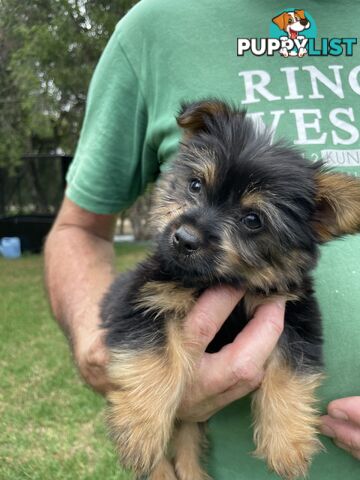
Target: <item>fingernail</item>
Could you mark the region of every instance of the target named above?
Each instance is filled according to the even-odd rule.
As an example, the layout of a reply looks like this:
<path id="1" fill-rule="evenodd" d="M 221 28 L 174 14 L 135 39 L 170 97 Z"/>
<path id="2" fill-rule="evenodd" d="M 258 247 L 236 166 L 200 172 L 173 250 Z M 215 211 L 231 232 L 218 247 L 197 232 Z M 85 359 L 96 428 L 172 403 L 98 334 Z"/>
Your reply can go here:
<path id="1" fill-rule="evenodd" d="M 336 435 L 333 429 L 331 429 L 328 425 L 324 425 L 324 424 L 320 426 L 320 430 L 322 434 L 327 436 L 331 438 L 335 438 Z"/>
<path id="2" fill-rule="evenodd" d="M 344 412 L 337 409 L 331 409 L 333 410 L 329 411 L 329 414 L 332 418 L 337 419 L 344 420 L 348 420 L 348 417 Z"/>

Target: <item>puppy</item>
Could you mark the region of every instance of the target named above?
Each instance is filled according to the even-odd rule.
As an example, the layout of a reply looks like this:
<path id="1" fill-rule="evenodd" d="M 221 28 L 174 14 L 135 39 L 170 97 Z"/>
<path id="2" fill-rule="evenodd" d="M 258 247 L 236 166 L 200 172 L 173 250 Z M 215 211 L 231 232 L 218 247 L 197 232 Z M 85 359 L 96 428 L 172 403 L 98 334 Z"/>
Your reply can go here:
<path id="1" fill-rule="evenodd" d="M 122 464 L 140 475 L 150 475 L 151 480 L 202 480 L 208 478 L 200 464 L 202 430 L 197 423 L 180 422 L 176 414 L 195 367 L 189 341 L 184 337 L 183 326 L 184 319 L 204 289 L 219 284 L 245 288 L 246 294 L 210 345 L 208 351 L 213 353 L 232 341 L 253 315 L 257 306 L 277 297 L 287 298 L 285 328 L 277 347 L 267 362 L 263 383 L 253 395 L 254 436 L 257 456 L 266 460 L 269 467 L 287 480 L 305 474 L 312 457 L 322 446 L 317 438 L 318 418 L 315 391 L 322 378 L 322 337 L 320 313 L 314 294 L 311 273 L 319 256 L 319 245 L 339 236 L 360 232 L 360 181 L 354 178 L 327 170 L 321 163 L 311 163 L 295 150 L 280 142 L 271 145 L 269 133 L 258 131 L 245 113 L 221 101 L 209 100 L 185 105 L 176 121 L 185 132 L 176 158 L 156 186 L 153 219 L 157 228 L 156 246 L 152 255 L 133 270 L 118 277 L 102 302 L 102 318 L 111 355 L 109 375 L 114 388 L 109 395 L 108 421 Z"/>
<path id="2" fill-rule="evenodd" d="M 301 32 L 309 28 L 310 28 L 310 21 L 306 18 L 304 10 L 293 10 L 295 11 L 285 12 L 273 18 L 272 20 L 279 28 L 287 33 L 289 39 L 293 40 L 297 38 L 300 33 Z M 305 47 L 301 47 L 297 53 L 293 52 L 290 52 L 290 56 L 297 56 L 302 57 L 308 53 Z M 285 47 L 279 51 L 285 57 L 289 56 L 289 51 Z"/>

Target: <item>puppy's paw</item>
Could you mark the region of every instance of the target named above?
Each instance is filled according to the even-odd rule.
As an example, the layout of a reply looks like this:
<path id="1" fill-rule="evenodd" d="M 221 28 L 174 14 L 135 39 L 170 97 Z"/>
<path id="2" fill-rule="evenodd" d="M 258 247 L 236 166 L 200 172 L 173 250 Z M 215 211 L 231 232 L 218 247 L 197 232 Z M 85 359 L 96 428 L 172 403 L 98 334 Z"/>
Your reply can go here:
<path id="1" fill-rule="evenodd" d="M 267 446 L 258 447 L 254 453 L 255 456 L 266 460 L 269 468 L 277 473 L 281 478 L 288 480 L 292 480 L 306 476 L 308 468 L 314 455 L 323 448 L 321 442 L 315 437 L 300 440 L 295 438 L 291 441 L 284 445 L 284 437 L 278 438 L 274 432 L 273 440 L 269 442 Z"/>
<path id="2" fill-rule="evenodd" d="M 108 395 L 110 401 L 110 405 L 108 409 L 108 424 L 110 428 L 110 434 L 115 443 L 121 464 L 126 468 L 133 470 L 136 474 L 141 475 L 147 474 L 152 471 L 161 460 L 164 454 L 167 445 L 171 430 L 170 426 L 164 422 L 161 416 L 155 414 L 149 410 L 135 408 L 134 404 L 128 401 L 126 393 L 121 392 L 113 392 Z"/>
<path id="3" fill-rule="evenodd" d="M 175 474 L 174 468 L 170 462 L 164 457 L 158 464 L 152 472 L 149 477 L 149 480 L 178 480 L 177 476 Z"/>
<path id="4" fill-rule="evenodd" d="M 200 465 L 196 464 L 188 464 L 176 462 L 175 469 L 178 480 L 212 480 L 212 478 L 202 469 Z"/>
<path id="5" fill-rule="evenodd" d="M 268 366 L 261 387 L 253 394 L 254 432 L 254 439 L 256 446 L 255 455 L 266 460 L 270 469 L 274 470 L 278 475 L 287 480 L 292 480 L 306 475 L 310 463 L 315 453 L 322 449 L 322 445 L 317 436 L 320 421 L 316 407 L 315 391 L 321 382 L 323 376 L 319 373 L 307 373 L 299 374 L 293 371 L 291 367 L 285 363 L 281 355 L 277 354 L 272 357 Z"/>
<path id="6" fill-rule="evenodd" d="M 108 415 L 108 422 L 110 429 L 110 433 L 117 447 L 121 463 L 139 475 L 149 475 L 164 456 L 174 428 L 175 417 L 189 373 L 189 363 L 181 343 L 182 335 L 176 323 L 169 325 L 167 347 L 159 351 L 146 351 L 142 353 L 124 350 L 114 350 L 108 370 L 110 381 L 118 388 L 108 393 L 107 398 L 109 402 Z"/>
<path id="7" fill-rule="evenodd" d="M 201 463 L 201 457 L 206 445 L 206 442 L 204 426 L 197 423 L 185 422 L 179 425 L 175 433 L 174 440 L 175 459 L 174 460 L 176 474 L 179 480 L 211 480 L 211 477 L 203 470 Z"/>

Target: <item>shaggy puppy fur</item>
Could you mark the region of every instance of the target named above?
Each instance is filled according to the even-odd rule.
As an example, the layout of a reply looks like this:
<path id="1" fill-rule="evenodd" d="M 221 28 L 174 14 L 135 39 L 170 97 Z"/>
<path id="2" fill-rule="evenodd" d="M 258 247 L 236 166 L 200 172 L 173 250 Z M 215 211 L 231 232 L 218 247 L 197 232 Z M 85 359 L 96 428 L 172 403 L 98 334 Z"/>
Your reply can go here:
<path id="1" fill-rule="evenodd" d="M 245 113 L 223 102 L 210 100 L 184 105 L 177 120 L 184 133 L 177 158 L 161 177 L 156 188 L 153 220 L 157 228 L 156 246 L 152 255 L 133 270 L 118 277 L 105 297 L 102 306 L 102 318 L 111 355 L 109 375 L 114 388 L 108 396 L 109 403 L 108 416 L 111 433 L 124 466 L 132 469 L 138 475 L 150 475 L 151 480 L 202 480 L 208 477 L 200 463 L 202 428 L 196 423 L 181 422 L 177 415 L 187 383 L 191 381 L 194 366 L 190 343 L 184 338 L 183 321 L 202 291 L 211 286 L 222 284 L 243 287 L 247 292 L 207 350 L 213 353 L 233 340 L 252 316 L 258 305 L 280 296 L 287 298 L 285 328 L 277 348 L 267 362 L 264 380 L 253 396 L 254 434 L 257 455 L 267 461 L 268 466 L 284 478 L 291 479 L 305 474 L 312 455 L 322 447 L 317 437 L 318 420 L 315 391 L 322 378 L 322 337 L 320 312 L 314 294 L 311 273 L 317 262 L 320 244 L 342 235 L 360 232 L 360 181 L 354 178 L 327 170 L 321 163 L 310 163 L 297 151 L 281 142 L 271 144 L 269 133 L 258 131 Z"/>

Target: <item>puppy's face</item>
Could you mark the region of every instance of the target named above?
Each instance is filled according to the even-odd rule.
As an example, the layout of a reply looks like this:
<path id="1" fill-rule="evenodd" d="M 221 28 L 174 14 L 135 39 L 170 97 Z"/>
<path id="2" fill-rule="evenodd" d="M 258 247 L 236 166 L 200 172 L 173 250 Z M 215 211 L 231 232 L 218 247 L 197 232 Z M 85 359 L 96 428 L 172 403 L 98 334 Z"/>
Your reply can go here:
<path id="1" fill-rule="evenodd" d="M 311 164 L 295 151 L 282 144 L 271 145 L 268 133 L 257 133 L 251 120 L 241 111 L 236 110 L 221 102 L 207 101 L 185 106 L 177 121 L 185 132 L 179 153 L 169 170 L 162 176 L 156 191 L 156 199 L 153 216 L 159 232 L 158 243 L 159 253 L 165 268 L 175 276 L 191 283 L 208 285 L 219 282 L 239 283 L 251 289 L 259 289 L 266 292 L 273 290 L 283 290 L 300 283 L 305 273 L 314 266 L 317 255 L 317 244 L 341 233 L 336 230 L 330 232 L 327 224 L 324 228 L 322 220 L 334 214 L 334 210 L 320 190 L 321 178 L 326 174 L 331 181 L 331 174 L 324 173 L 320 164 Z M 360 224 L 360 187 L 357 182 L 353 194 L 357 202 L 355 217 L 346 223 L 356 232 Z M 347 181 L 354 180 L 341 175 Z"/>
<path id="2" fill-rule="evenodd" d="M 282 30 L 288 33 L 289 38 L 296 39 L 299 33 L 306 29 L 310 28 L 310 23 L 305 16 L 304 10 L 296 10 L 292 12 L 284 12 L 271 20 Z"/>

